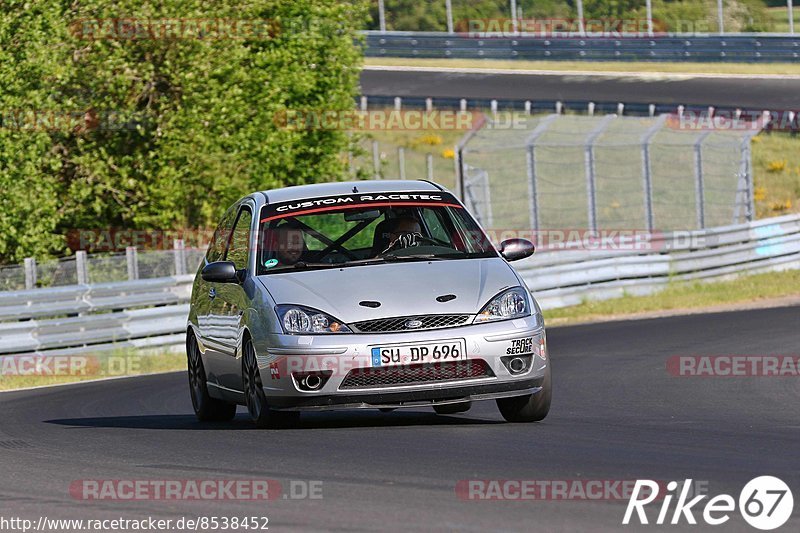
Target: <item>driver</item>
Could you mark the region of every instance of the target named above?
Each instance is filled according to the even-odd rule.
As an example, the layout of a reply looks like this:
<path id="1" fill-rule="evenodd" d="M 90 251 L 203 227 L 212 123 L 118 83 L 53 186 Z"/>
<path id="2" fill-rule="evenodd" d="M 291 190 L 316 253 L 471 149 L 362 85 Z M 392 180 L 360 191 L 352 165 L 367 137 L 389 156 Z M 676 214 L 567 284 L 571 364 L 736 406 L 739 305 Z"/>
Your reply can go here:
<path id="1" fill-rule="evenodd" d="M 285 224 L 273 230 L 273 237 L 275 245 L 274 250 L 276 253 L 276 257 L 280 265 L 286 265 L 290 266 L 297 263 L 306 249 L 303 232 L 301 229 Z"/>
<path id="2" fill-rule="evenodd" d="M 422 237 L 420 223 L 415 218 L 408 216 L 390 219 L 390 226 L 387 233 L 389 238 L 389 246 L 381 253 L 385 253 L 391 250 L 403 248 L 418 245 L 417 237 Z"/>

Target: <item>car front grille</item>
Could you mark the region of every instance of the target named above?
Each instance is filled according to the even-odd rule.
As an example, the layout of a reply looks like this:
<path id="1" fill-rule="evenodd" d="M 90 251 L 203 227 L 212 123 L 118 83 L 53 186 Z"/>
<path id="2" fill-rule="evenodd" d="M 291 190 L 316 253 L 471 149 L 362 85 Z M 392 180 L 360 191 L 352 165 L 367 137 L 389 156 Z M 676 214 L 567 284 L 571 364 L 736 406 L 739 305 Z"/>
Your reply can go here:
<path id="1" fill-rule="evenodd" d="M 359 322 L 352 324 L 356 332 L 367 333 L 387 333 L 396 332 L 419 331 L 438 329 L 461 326 L 469 323 L 473 315 L 463 314 L 448 314 L 446 315 L 425 315 L 385 318 Z"/>
<path id="2" fill-rule="evenodd" d="M 494 373 L 484 360 L 475 360 L 422 364 L 384 368 L 378 367 L 357 369 L 351 370 L 340 385 L 340 389 L 378 388 L 408 385 L 416 385 L 437 382 L 457 381 L 493 377 Z"/>

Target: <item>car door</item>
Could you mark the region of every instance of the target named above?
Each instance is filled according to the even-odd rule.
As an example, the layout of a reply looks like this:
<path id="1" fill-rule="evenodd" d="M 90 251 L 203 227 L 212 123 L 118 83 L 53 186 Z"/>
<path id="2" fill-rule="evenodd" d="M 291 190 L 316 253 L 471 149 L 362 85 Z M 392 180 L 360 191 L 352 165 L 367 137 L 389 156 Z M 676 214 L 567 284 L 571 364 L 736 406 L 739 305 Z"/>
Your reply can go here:
<path id="1" fill-rule="evenodd" d="M 249 298 L 245 291 L 244 284 L 232 283 L 218 284 L 216 297 L 212 306 L 212 311 L 217 322 L 225 326 L 219 329 L 219 341 L 223 354 L 221 358 L 218 377 L 220 385 L 233 390 L 242 390 L 241 374 L 241 362 L 237 357 L 240 353 L 243 330 L 243 314 L 250 305 Z M 253 207 L 247 202 L 240 206 L 233 228 L 232 234 L 222 260 L 233 262 L 238 272 L 243 270 L 242 281 L 249 277 L 248 266 L 250 252 L 251 230 L 253 223 Z"/>
<path id="2" fill-rule="evenodd" d="M 193 296 L 193 304 L 197 319 L 197 327 L 198 339 L 205 348 L 204 355 L 206 370 L 212 383 L 216 382 L 216 362 L 219 358 L 221 348 L 219 326 L 212 312 L 213 304 L 220 284 L 208 282 L 198 275 L 196 290 Z M 234 206 L 227 211 L 215 231 L 204 261 L 204 266 L 210 263 L 222 260 L 238 210 L 238 206 Z"/>

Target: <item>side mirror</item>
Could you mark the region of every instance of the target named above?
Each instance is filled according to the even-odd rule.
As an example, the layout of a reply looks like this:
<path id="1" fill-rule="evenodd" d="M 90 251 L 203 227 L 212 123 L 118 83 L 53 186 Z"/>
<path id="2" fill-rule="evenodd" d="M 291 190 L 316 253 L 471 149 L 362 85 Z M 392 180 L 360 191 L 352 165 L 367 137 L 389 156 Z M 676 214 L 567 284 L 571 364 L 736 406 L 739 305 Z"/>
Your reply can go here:
<path id="1" fill-rule="evenodd" d="M 201 271 L 201 276 L 204 281 L 222 283 L 239 283 L 240 281 L 236 268 L 233 262 L 227 261 L 220 261 L 207 264 Z"/>
<path id="2" fill-rule="evenodd" d="M 526 258 L 530 256 L 534 253 L 535 249 L 534 245 L 528 240 L 517 238 L 502 241 L 499 250 L 502 256 L 509 262 Z"/>

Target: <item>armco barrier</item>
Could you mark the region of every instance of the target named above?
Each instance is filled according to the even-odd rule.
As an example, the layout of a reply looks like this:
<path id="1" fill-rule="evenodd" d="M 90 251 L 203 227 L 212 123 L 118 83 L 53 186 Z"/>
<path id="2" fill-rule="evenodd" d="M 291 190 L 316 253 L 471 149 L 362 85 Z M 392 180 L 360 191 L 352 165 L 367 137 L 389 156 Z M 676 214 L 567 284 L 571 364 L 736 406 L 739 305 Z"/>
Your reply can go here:
<path id="1" fill-rule="evenodd" d="M 630 294 L 647 294 L 662 288 L 671 280 L 705 280 L 722 278 L 741 273 L 800 268 L 800 215 L 791 215 L 742 224 L 687 233 L 658 235 L 644 246 L 649 251 L 573 250 L 541 252 L 515 265 L 544 309 L 577 304 L 586 299 L 604 299 Z M 193 275 L 92 285 L 81 285 L 0 293 L 0 355 L 25 354 L 66 355 L 123 348 L 157 348 L 178 346 L 184 342 L 188 303 Z"/>
<path id="2" fill-rule="evenodd" d="M 366 55 L 370 57 L 398 57 L 547 60 L 638 61 L 800 62 L 800 36 L 765 34 L 736 34 L 697 36 L 619 37 L 549 38 L 526 36 L 474 36 L 433 32 L 396 32 L 384 33 L 370 31 L 366 32 Z"/>

